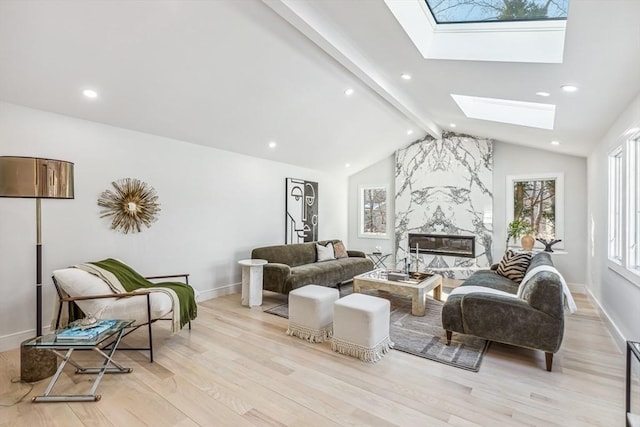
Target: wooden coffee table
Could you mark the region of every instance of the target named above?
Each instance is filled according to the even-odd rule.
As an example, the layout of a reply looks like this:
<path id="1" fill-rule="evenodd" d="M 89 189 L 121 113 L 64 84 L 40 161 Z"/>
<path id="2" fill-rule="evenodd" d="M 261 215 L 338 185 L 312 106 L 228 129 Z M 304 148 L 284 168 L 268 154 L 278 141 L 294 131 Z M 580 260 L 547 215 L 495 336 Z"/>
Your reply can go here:
<path id="1" fill-rule="evenodd" d="M 413 273 L 413 277 L 406 280 L 389 280 L 387 275 L 388 270 L 384 269 L 377 269 L 354 277 L 353 284 L 353 288 L 354 292 L 360 292 L 365 289 L 373 289 L 386 291 L 395 294 L 412 297 L 412 315 L 417 316 L 425 316 L 425 299 L 428 291 L 433 290 L 433 295 L 435 299 L 440 300 L 442 287 L 442 276 L 437 274 L 419 273 Z"/>

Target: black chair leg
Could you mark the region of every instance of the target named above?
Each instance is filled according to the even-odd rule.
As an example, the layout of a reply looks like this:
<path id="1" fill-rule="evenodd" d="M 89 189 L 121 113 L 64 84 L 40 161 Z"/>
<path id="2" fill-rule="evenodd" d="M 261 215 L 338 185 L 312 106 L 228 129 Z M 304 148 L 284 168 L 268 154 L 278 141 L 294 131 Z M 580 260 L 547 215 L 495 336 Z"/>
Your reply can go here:
<path id="1" fill-rule="evenodd" d="M 55 327 L 56 330 L 59 329 L 60 319 L 63 306 L 63 304 L 61 300 L 59 304 L 56 320 Z"/>
<path id="2" fill-rule="evenodd" d="M 150 293 L 147 293 L 147 305 L 148 325 L 148 329 L 149 347 L 150 363 L 153 363 L 153 351 L 152 330 L 152 326 L 150 308 Z"/>
<path id="3" fill-rule="evenodd" d="M 546 371 L 550 372 L 552 371 L 553 357 L 553 353 L 549 352 L 545 352 Z"/>

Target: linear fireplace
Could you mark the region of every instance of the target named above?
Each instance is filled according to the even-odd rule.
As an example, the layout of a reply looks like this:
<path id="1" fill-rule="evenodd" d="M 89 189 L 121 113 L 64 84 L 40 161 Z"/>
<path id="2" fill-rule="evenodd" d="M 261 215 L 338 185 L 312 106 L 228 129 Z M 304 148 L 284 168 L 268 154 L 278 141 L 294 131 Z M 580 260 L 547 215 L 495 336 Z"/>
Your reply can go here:
<path id="1" fill-rule="evenodd" d="M 441 255 L 468 258 L 475 258 L 475 236 L 434 234 L 419 234 L 409 233 L 408 237 L 409 251 L 414 254 L 417 252 L 421 254 Z"/>

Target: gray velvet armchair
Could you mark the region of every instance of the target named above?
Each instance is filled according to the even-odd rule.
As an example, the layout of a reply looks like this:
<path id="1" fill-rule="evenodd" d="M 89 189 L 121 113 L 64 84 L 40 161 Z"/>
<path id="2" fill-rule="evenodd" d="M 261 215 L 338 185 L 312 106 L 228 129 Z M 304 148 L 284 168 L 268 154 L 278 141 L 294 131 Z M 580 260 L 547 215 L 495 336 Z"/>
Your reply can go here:
<path id="1" fill-rule="evenodd" d="M 562 285 L 557 274 L 545 271 L 539 271 L 525 285 L 520 298 L 481 292 L 473 292 L 462 295 L 451 295 L 443 307 L 442 321 L 449 344 L 452 337 L 452 331 L 479 337 L 489 340 L 544 351 L 547 371 L 551 371 L 554 353 L 558 351 L 562 342 L 564 330 L 564 298 Z M 480 270 L 470 277 L 460 286 L 479 286 L 502 291 L 516 295 L 519 284 L 490 270 Z M 540 265 L 553 265 L 549 253 L 541 252 L 533 257 L 528 271 Z"/>

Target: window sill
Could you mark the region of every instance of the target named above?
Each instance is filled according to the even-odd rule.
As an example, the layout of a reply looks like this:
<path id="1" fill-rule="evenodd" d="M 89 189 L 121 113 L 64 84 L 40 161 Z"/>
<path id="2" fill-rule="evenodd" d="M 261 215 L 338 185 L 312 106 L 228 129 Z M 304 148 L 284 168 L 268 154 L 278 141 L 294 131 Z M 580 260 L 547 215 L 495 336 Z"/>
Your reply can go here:
<path id="1" fill-rule="evenodd" d="M 607 260 L 608 268 L 628 281 L 639 287 L 640 287 L 640 272 L 633 271 L 626 268 L 614 261 Z"/>
<path id="2" fill-rule="evenodd" d="M 553 252 L 546 252 L 552 255 L 567 255 L 568 253 L 567 251 L 560 249 L 554 249 Z M 508 248 L 509 249 L 525 252 L 523 248 L 521 246 L 513 245 L 509 245 Z M 543 248 L 538 248 L 534 247 L 532 251 L 528 251 L 534 253 L 544 252 Z"/>
<path id="3" fill-rule="evenodd" d="M 377 234 L 373 233 L 367 234 L 360 234 L 359 232 L 358 236 L 359 238 L 376 239 L 383 240 L 387 240 L 390 238 L 388 234 Z"/>

